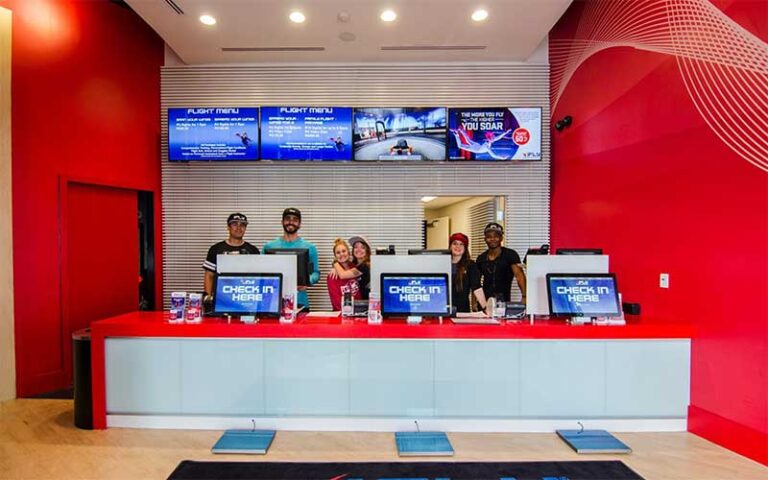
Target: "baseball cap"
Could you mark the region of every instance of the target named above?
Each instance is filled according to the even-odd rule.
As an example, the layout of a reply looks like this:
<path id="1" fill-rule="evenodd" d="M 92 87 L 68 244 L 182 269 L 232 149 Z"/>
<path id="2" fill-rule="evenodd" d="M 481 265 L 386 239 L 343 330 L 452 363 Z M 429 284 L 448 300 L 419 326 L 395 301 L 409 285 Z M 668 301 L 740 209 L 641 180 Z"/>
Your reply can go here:
<path id="1" fill-rule="evenodd" d="M 227 225 L 237 222 L 247 225 L 248 223 L 247 217 L 244 214 L 240 213 L 234 213 L 230 214 L 227 220 Z"/>
<path id="2" fill-rule="evenodd" d="M 449 245 L 454 241 L 458 240 L 464 244 L 465 248 L 469 248 L 469 240 L 468 238 L 465 234 L 458 232 L 453 234 L 449 237 Z"/>
<path id="3" fill-rule="evenodd" d="M 504 229 L 503 231 L 503 227 L 499 224 L 495 222 L 492 222 L 487 224 L 484 230 L 484 233 L 495 232 L 499 234 L 499 235 L 503 235 Z"/>
<path id="4" fill-rule="evenodd" d="M 283 220 L 286 216 L 291 215 L 296 216 L 300 221 L 301 219 L 301 214 L 300 210 L 296 208 L 290 207 L 291 208 L 286 208 L 283 212 L 282 216 Z"/>
<path id="5" fill-rule="evenodd" d="M 355 243 L 360 242 L 362 242 L 369 247 L 369 250 L 371 248 L 370 244 L 366 238 L 364 236 L 360 235 L 355 235 L 349 238 L 349 245 L 354 248 Z"/>

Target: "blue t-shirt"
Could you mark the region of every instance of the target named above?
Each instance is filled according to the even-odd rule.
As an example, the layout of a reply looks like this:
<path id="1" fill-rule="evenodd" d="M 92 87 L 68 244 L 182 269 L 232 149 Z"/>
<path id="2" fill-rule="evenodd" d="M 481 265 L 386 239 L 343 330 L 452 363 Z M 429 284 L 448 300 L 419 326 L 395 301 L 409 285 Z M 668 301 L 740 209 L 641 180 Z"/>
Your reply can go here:
<path id="1" fill-rule="evenodd" d="M 309 282 L 313 285 L 319 281 L 320 275 L 317 249 L 311 242 L 307 241 L 300 237 L 296 240 L 292 242 L 287 241 L 281 236 L 265 244 L 262 250 L 264 253 L 266 249 L 279 248 L 300 248 L 307 249 L 309 253 L 309 260 L 311 264 L 311 271 L 309 274 Z M 306 291 L 298 291 L 297 304 L 309 307 L 309 299 Z"/>

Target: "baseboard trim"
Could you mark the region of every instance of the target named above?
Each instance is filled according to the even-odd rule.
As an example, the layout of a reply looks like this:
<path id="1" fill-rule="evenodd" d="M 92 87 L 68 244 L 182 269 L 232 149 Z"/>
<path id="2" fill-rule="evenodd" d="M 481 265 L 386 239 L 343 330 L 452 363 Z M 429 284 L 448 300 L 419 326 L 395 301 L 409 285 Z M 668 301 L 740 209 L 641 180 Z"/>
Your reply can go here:
<path id="1" fill-rule="evenodd" d="M 418 421 L 419 429 L 453 432 L 489 432 L 549 433 L 562 428 L 577 428 L 580 421 L 588 429 L 603 429 L 615 432 L 681 432 L 686 430 L 686 418 L 634 419 L 613 418 L 609 419 L 481 419 L 447 418 L 438 419 L 343 417 L 330 418 L 326 417 L 238 417 L 138 415 L 120 415 L 112 414 L 107 416 L 107 426 L 127 428 L 218 430 L 234 428 L 251 428 L 254 420 L 257 428 L 293 431 L 355 431 L 388 432 L 416 429 L 414 422 Z"/>

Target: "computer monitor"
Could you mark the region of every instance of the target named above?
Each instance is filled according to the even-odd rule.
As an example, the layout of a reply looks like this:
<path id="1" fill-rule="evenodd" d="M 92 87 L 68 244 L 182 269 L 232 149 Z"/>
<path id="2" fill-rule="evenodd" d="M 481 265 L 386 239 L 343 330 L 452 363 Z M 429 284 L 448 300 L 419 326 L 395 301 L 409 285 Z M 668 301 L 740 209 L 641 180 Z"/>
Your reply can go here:
<path id="1" fill-rule="evenodd" d="M 621 312 L 615 275 L 611 273 L 550 273 L 546 275 L 547 281 L 548 299 L 551 315 L 556 316 L 581 317 L 594 317 L 619 316 Z"/>
<path id="2" fill-rule="evenodd" d="M 389 245 L 388 247 L 382 248 L 376 248 L 375 250 L 375 254 L 378 255 L 396 255 L 395 246 L 396 245 Z"/>
<path id="3" fill-rule="evenodd" d="M 383 317 L 424 316 L 444 316 L 450 314 L 450 291 L 449 278 L 447 274 L 407 273 L 382 273 L 380 277 L 381 309 Z"/>
<path id="4" fill-rule="evenodd" d="M 408 255 L 450 255 L 451 253 L 450 249 L 408 249 Z"/>
<path id="5" fill-rule="evenodd" d="M 523 262 L 527 264 L 528 256 L 533 255 L 549 255 L 549 244 L 544 244 L 537 248 L 528 248 L 524 258 Z"/>
<path id="6" fill-rule="evenodd" d="M 279 273 L 226 273 L 217 276 L 214 300 L 214 314 L 218 315 L 249 316 L 247 315 L 279 316 L 282 296 L 283 276 Z"/>
<path id="7" fill-rule="evenodd" d="M 309 276 L 313 269 L 310 261 L 309 260 L 309 251 L 305 248 L 264 248 L 264 254 L 293 255 L 297 255 L 297 285 L 302 286 L 310 286 Z"/>
<path id="8" fill-rule="evenodd" d="M 556 255 L 603 255 L 603 250 L 599 248 L 560 248 L 556 249 Z"/>

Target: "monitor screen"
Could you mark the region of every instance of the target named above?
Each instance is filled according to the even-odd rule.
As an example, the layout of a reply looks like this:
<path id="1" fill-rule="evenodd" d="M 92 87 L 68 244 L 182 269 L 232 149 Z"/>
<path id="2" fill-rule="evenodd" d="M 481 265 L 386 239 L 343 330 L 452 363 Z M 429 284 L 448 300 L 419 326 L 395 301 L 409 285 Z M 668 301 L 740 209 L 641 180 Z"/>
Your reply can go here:
<path id="1" fill-rule="evenodd" d="M 217 275 L 216 286 L 214 301 L 214 314 L 246 315 L 260 314 L 265 315 L 279 315 L 282 293 L 282 274 L 230 273 Z"/>
<path id="2" fill-rule="evenodd" d="M 546 274 L 549 306 L 551 315 L 568 316 L 615 316 L 620 315 L 621 310 L 618 297 L 615 275 L 610 273 L 596 274 L 572 274 L 550 273 Z"/>
<path id="3" fill-rule="evenodd" d="M 466 108 L 450 109 L 449 114 L 448 154 L 449 160 L 503 161 L 512 160 L 541 160 L 542 126 L 542 108 Z"/>
<path id="4" fill-rule="evenodd" d="M 297 255 L 297 286 L 309 286 L 309 276 L 312 271 L 313 270 L 309 260 L 309 251 L 305 248 L 264 248 L 264 254 Z"/>
<path id="5" fill-rule="evenodd" d="M 451 255 L 451 250 L 449 249 L 408 249 L 408 255 Z"/>
<path id="6" fill-rule="evenodd" d="M 556 255 L 603 255 L 603 250 L 599 248 L 560 248 L 556 249 Z"/>
<path id="7" fill-rule="evenodd" d="M 235 161 L 258 160 L 258 108 L 169 108 L 168 113 L 168 152 L 170 161 L 189 161 L 193 160 L 214 161 Z"/>
<path id="8" fill-rule="evenodd" d="M 447 315 L 449 311 L 449 286 L 447 274 L 399 274 L 381 273 L 381 307 L 383 316 L 399 316 L 416 315 L 421 316 L 430 315 L 434 316 Z"/>
<path id="9" fill-rule="evenodd" d="M 265 160 L 298 160 L 343 161 L 352 159 L 352 108 L 336 107 L 275 107 L 261 107 L 261 158 Z"/>
<path id="10" fill-rule="evenodd" d="M 363 161 L 398 161 L 445 160 L 446 154 L 445 136 L 446 132 L 446 109 L 442 107 L 409 108 L 363 108 L 354 110 L 354 160 Z"/>

